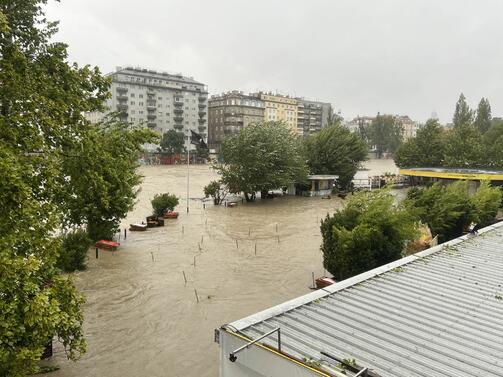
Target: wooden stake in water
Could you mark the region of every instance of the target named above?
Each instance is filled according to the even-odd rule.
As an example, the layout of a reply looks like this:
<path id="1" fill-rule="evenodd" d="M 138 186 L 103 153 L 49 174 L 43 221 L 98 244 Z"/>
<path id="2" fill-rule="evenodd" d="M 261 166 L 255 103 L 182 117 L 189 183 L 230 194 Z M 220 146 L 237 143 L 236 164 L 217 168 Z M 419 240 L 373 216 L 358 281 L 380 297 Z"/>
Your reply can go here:
<path id="1" fill-rule="evenodd" d="M 187 280 L 185 272 L 186 271 L 182 271 L 184 280 L 184 284 L 187 284 Z"/>
<path id="2" fill-rule="evenodd" d="M 201 245 L 203 242 L 203 234 L 201 237 Z"/>
<path id="3" fill-rule="evenodd" d="M 198 303 L 199 303 L 199 299 L 198 294 L 196 289 L 194 289 L 195 294 L 197 302 Z"/>
<path id="4" fill-rule="evenodd" d="M 236 244 L 236 248 L 238 248 L 238 241 L 236 238 L 235 242 Z"/>
<path id="5" fill-rule="evenodd" d="M 127 236 L 127 228 L 125 228 L 124 231 L 124 240 L 126 240 Z"/>
<path id="6" fill-rule="evenodd" d="M 250 237 L 251 233 L 251 229 L 249 226 L 249 230 L 248 234 Z"/>
<path id="7" fill-rule="evenodd" d="M 257 244 L 255 241 L 255 255 L 257 255 Z"/>
<path id="8" fill-rule="evenodd" d="M 198 242 L 198 248 L 200 252 L 202 249 L 200 244 Z"/>
<path id="9" fill-rule="evenodd" d="M 97 247 L 95 251 L 96 253 L 96 259 L 98 259 L 99 250 Z"/>
<path id="10" fill-rule="evenodd" d="M 154 255 L 152 251 L 151 254 L 152 262 L 154 262 Z"/>
<path id="11" fill-rule="evenodd" d="M 280 241 L 280 237 L 278 234 L 277 239 L 278 244 Z"/>
<path id="12" fill-rule="evenodd" d="M 195 269 L 196 266 L 196 256 L 193 257 L 193 263 Z"/>
<path id="13" fill-rule="evenodd" d="M 315 279 L 314 272 L 312 272 L 312 276 L 313 288 L 317 287 L 316 286 L 315 283 Z"/>
<path id="14" fill-rule="evenodd" d="M 278 224 L 276 224 L 276 234 L 278 231 Z"/>
<path id="15" fill-rule="evenodd" d="M 182 234 L 184 234 L 184 225 L 182 225 Z"/>

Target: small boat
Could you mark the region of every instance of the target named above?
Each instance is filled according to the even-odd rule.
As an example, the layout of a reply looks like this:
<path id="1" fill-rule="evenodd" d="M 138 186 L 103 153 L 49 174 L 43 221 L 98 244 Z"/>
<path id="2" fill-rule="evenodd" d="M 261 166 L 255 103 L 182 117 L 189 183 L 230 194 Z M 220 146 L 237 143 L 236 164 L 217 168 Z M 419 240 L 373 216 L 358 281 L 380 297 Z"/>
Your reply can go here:
<path id="1" fill-rule="evenodd" d="M 130 226 L 129 230 L 132 231 L 146 231 L 147 229 L 147 224 L 139 223 L 135 223 L 137 224 L 130 224 Z"/>
<path id="2" fill-rule="evenodd" d="M 104 240 L 100 240 L 95 243 L 95 247 L 105 249 L 114 251 L 115 250 L 120 246 L 120 243 L 114 241 Z"/>
<path id="3" fill-rule="evenodd" d="M 333 278 L 325 277 L 320 277 L 315 280 L 316 288 L 317 289 L 321 289 L 333 284 L 337 283 L 336 282 Z"/>
<path id="4" fill-rule="evenodd" d="M 164 215 L 165 220 L 166 219 L 171 219 L 169 218 L 173 219 L 174 217 L 174 219 L 178 218 L 179 214 L 179 213 L 175 211 L 169 211 L 171 210 L 167 211 Z"/>

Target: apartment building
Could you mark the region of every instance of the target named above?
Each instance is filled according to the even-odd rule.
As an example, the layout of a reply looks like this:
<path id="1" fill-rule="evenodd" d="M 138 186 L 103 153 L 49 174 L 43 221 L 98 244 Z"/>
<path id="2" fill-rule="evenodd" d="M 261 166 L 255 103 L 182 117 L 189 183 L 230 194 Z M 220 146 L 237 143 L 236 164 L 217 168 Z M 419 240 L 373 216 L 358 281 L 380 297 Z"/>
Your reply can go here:
<path id="1" fill-rule="evenodd" d="M 264 114 L 264 121 L 282 121 L 292 128 L 293 130 L 297 130 L 297 118 L 298 100 L 289 96 L 285 96 L 277 94 L 260 92 L 254 95 L 263 100 L 265 109 Z"/>
<path id="2" fill-rule="evenodd" d="M 209 148 L 219 151 L 222 143 L 224 139 L 237 133 L 252 123 L 264 122 L 265 104 L 257 95 L 249 94 L 248 95 L 238 91 L 233 91 L 210 97 L 208 104 L 208 142 Z"/>
<path id="3" fill-rule="evenodd" d="M 367 127 L 371 125 L 373 120 L 375 119 L 375 117 L 365 116 L 359 116 L 344 124 L 351 132 L 361 132 Z"/>
<path id="4" fill-rule="evenodd" d="M 119 112 L 121 120 L 137 125 L 143 125 L 153 130 L 163 133 L 171 129 L 183 132 L 188 136 L 192 130 L 202 135 L 207 140 L 207 113 L 208 91 L 206 85 L 180 74 L 172 74 L 143 68 L 129 67 L 122 68 L 118 67 L 116 71 L 107 75 L 112 78 L 111 97 L 107 101 L 108 112 Z M 92 121 L 98 121 L 105 114 L 89 114 L 88 118 Z"/>
<path id="5" fill-rule="evenodd" d="M 411 119 L 410 117 L 406 115 L 402 116 L 397 115 L 396 118 L 402 125 L 403 129 L 403 140 L 405 141 L 416 136 L 417 132 L 419 128 L 419 124 Z"/>
<path id="6" fill-rule="evenodd" d="M 310 101 L 303 98 L 297 98 L 298 103 L 297 114 L 297 133 L 306 135 L 318 132 L 327 125 L 333 111 L 330 103 L 326 103 L 315 101 Z"/>

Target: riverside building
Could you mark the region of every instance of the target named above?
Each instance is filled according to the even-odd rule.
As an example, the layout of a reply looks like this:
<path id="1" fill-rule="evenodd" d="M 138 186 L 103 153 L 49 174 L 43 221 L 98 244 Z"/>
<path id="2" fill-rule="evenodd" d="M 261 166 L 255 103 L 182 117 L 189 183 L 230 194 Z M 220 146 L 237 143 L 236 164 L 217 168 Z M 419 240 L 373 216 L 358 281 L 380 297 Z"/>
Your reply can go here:
<path id="1" fill-rule="evenodd" d="M 206 85 L 182 74 L 174 74 L 142 68 L 132 67 L 118 67 L 116 71 L 107 75 L 112 79 L 111 89 L 111 96 L 107 101 L 108 112 L 119 112 L 121 120 L 136 125 L 142 125 L 163 134 L 171 128 L 183 133 L 188 137 L 191 130 L 198 132 L 206 141 L 207 137 L 207 114 L 208 92 Z M 91 121 L 99 121 L 105 114 L 94 114 L 87 115 Z"/>
<path id="2" fill-rule="evenodd" d="M 264 112 L 265 104 L 258 96 L 250 94 L 248 95 L 238 91 L 233 91 L 210 97 L 208 104 L 209 111 L 208 122 L 208 130 L 209 134 L 208 138 L 209 148 L 219 151 L 224 138 L 234 135 L 250 124 L 264 122 Z"/>
<path id="3" fill-rule="evenodd" d="M 297 121 L 297 131 L 301 134 L 310 134 L 318 132 L 328 124 L 330 116 L 331 116 L 333 111 L 330 103 L 326 103 L 306 100 L 302 98 L 298 98 Z"/>

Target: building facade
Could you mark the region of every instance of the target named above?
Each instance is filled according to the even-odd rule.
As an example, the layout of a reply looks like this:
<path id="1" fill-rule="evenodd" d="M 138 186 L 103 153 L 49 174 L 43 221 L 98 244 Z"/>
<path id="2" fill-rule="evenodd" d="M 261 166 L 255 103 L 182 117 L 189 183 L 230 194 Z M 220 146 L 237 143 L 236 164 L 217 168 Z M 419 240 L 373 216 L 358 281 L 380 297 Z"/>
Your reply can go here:
<path id="1" fill-rule="evenodd" d="M 264 121 L 282 121 L 296 131 L 297 131 L 297 122 L 298 100 L 292 97 L 269 93 L 260 92 L 255 95 L 264 102 Z"/>
<path id="2" fill-rule="evenodd" d="M 208 142 L 209 148 L 219 152 L 222 142 L 226 137 L 234 135 L 250 124 L 264 122 L 265 103 L 256 95 L 247 95 L 237 91 L 233 91 L 218 95 L 212 96 L 208 102 Z"/>
<path id="3" fill-rule="evenodd" d="M 136 125 L 144 125 L 153 130 L 163 133 L 171 129 L 185 133 L 187 140 L 191 130 L 198 132 L 206 141 L 207 137 L 207 113 L 208 91 L 206 86 L 190 77 L 186 77 L 180 74 L 172 74 L 141 68 L 127 67 L 123 68 L 118 67 L 116 71 L 107 75 L 112 78 L 111 91 L 111 97 L 107 101 L 108 112 L 119 112 L 121 120 Z M 97 121 L 106 114 L 89 114 L 88 118 L 92 121 Z"/>
<path id="4" fill-rule="evenodd" d="M 396 118 L 402 125 L 403 127 L 403 140 L 405 141 L 410 139 L 414 137 L 416 137 L 417 131 L 419 127 L 418 123 L 412 120 L 409 116 L 405 115 L 406 116 L 401 116 L 397 115 Z"/>
<path id="5" fill-rule="evenodd" d="M 345 121 L 345 126 L 352 132 L 363 132 L 363 131 L 366 127 L 370 126 L 375 118 L 376 117 L 363 116 L 361 117 L 359 116 L 346 123 Z"/>
<path id="6" fill-rule="evenodd" d="M 303 134 L 305 135 L 315 133 L 320 131 L 322 127 L 325 127 L 328 123 L 333 111 L 330 103 L 326 103 L 306 100 L 302 98 L 297 98 L 298 103 L 297 116 L 297 129 L 299 134 Z"/>

